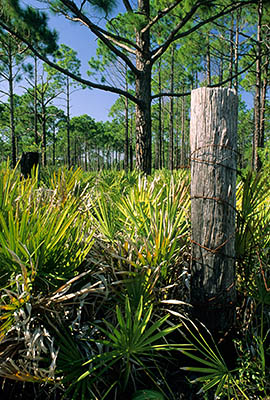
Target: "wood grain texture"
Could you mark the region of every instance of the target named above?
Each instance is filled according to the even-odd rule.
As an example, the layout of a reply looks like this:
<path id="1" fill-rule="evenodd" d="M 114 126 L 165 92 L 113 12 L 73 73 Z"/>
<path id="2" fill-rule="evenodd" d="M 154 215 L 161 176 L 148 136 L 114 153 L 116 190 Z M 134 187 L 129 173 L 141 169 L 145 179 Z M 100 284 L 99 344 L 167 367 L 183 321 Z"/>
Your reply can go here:
<path id="1" fill-rule="evenodd" d="M 190 134 L 191 156 L 191 222 L 192 230 L 191 234 L 192 250 L 191 281 L 191 302 L 194 306 L 194 314 L 212 330 L 225 330 L 232 322 L 235 299 L 235 212 L 237 141 L 237 97 L 234 90 L 222 88 L 200 88 L 192 91 L 191 100 L 191 119 Z"/>

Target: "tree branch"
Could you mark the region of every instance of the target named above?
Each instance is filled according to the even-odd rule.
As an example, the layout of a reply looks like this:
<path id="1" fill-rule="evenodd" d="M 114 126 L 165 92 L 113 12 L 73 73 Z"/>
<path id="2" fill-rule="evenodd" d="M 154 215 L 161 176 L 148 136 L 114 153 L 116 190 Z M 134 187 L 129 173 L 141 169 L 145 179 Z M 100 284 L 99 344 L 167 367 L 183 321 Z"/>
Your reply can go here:
<path id="1" fill-rule="evenodd" d="M 7 96 L 9 96 L 9 92 L 3 91 L 5 90 L 0 90 L 0 93 L 2 93 Z"/>
<path id="2" fill-rule="evenodd" d="M 171 11 L 184 0 L 176 0 L 173 4 L 166 8 L 160 11 L 158 11 L 158 14 L 140 31 L 143 33 L 144 33 L 148 30 L 156 23 Z"/>
<path id="3" fill-rule="evenodd" d="M 185 16 L 177 26 L 172 31 L 163 45 L 159 46 L 159 48 L 152 51 L 152 61 L 151 59 L 152 64 L 167 50 L 170 44 L 176 40 L 175 36 L 179 31 L 181 29 L 185 26 L 187 22 L 191 20 L 191 19 L 201 5 L 203 3 L 199 0 L 195 4 L 191 9 L 189 12 L 187 12 Z M 209 3 L 213 1 L 209 0 Z"/>
<path id="4" fill-rule="evenodd" d="M 206 0 L 201 1 L 199 0 L 186 15 L 184 18 L 171 33 L 165 43 L 152 51 L 152 57 L 151 62 L 152 64 L 167 50 L 171 43 L 196 31 L 203 26 L 233 11 L 237 10 L 241 6 L 250 4 L 254 3 L 254 0 L 249 0 L 240 2 L 236 4 L 234 3 L 226 7 L 221 11 L 213 16 L 206 19 L 198 23 L 194 26 L 186 31 L 181 33 L 177 33 L 186 25 L 186 23 L 190 20 L 201 5 L 206 4 L 208 5 L 213 2 L 213 0 L 205 1 Z"/>
<path id="5" fill-rule="evenodd" d="M 126 45 L 119 42 L 115 39 L 113 37 L 109 37 L 108 35 L 107 39 L 109 39 L 118 46 L 125 50 L 126 50 L 131 53 L 134 54 L 136 54 L 136 50 L 131 49 L 131 48 Z"/>
<path id="6" fill-rule="evenodd" d="M 129 12 L 133 12 L 133 10 L 129 2 L 129 0 L 123 0 L 123 3 L 126 8 L 127 11 Z"/>
<path id="7" fill-rule="evenodd" d="M 53 95 L 44 102 L 45 106 L 46 106 L 53 100 L 59 96 L 64 92 L 62 91 L 59 92 Z"/>
<path id="8" fill-rule="evenodd" d="M 178 93 L 172 92 L 159 93 L 155 95 L 153 95 L 151 96 L 151 100 L 153 100 L 157 98 L 164 97 L 183 97 L 187 96 L 191 94 L 191 91 L 189 91 L 187 92 Z"/>
<path id="9" fill-rule="evenodd" d="M 213 24 L 216 26 L 220 28 L 223 28 L 226 29 L 230 34 L 231 32 L 235 33 L 235 31 L 230 28 L 225 26 L 225 25 L 220 24 L 216 21 L 213 21 Z M 239 31 L 239 35 L 244 37 L 248 40 L 250 40 L 250 41 L 255 43 L 256 41 L 256 39 L 253 39 L 252 36 L 246 34 L 242 31 Z M 227 37 L 226 40 L 230 42 L 230 41 Z"/>
<path id="10" fill-rule="evenodd" d="M 255 64 L 256 60 L 255 60 L 246 67 L 244 69 L 223 81 L 216 84 L 206 85 L 210 88 L 219 87 L 223 85 L 224 85 L 233 79 L 246 72 Z M 154 95 L 151 96 L 151 100 L 162 97 L 183 97 L 191 94 L 191 91 L 187 92 L 181 93 L 171 93 L 169 92 L 165 93 L 161 93 Z"/>
<path id="11" fill-rule="evenodd" d="M 67 69 L 63 68 L 56 63 L 50 60 L 31 44 L 29 40 L 25 39 L 20 33 L 16 31 L 8 25 L 4 23 L 2 19 L 0 19 L 0 26 L 7 31 L 11 33 L 20 40 L 24 43 L 28 45 L 30 50 L 32 51 L 35 56 L 53 68 L 74 80 L 80 83 L 89 87 L 118 94 L 118 95 L 122 95 L 128 98 L 133 102 L 141 106 L 141 101 L 131 94 L 121 89 L 105 85 L 100 84 L 84 79 L 79 76 L 74 74 Z"/>
<path id="12" fill-rule="evenodd" d="M 136 67 L 130 60 L 126 54 L 122 52 L 113 45 L 112 40 L 119 46 L 122 47 L 124 43 L 128 44 L 135 48 L 139 50 L 135 44 L 127 39 L 121 37 L 113 34 L 99 27 L 93 23 L 87 16 L 82 13 L 73 1 L 69 0 L 61 0 L 61 3 L 69 9 L 76 17 L 68 17 L 74 21 L 79 21 L 90 29 L 110 50 L 124 61 L 135 75 L 138 77 L 139 71 Z M 125 45 L 125 50 L 130 51 L 128 52 L 134 53 L 134 50 Z"/>
<path id="13" fill-rule="evenodd" d="M 236 10 L 244 5 L 248 5 L 254 3 L 254 0 L 246 0 L 248 1 L 237 3 L 239 4 L 234 4 L 234 2 L 232 6 L 225 7 L 222 11 L 215 15 L 199 23 L 192 28 L 186 31 L 175 36 L 174 41 L 187 36 L 197 30 L 201 27 L 209 23 L 214 21 L 219 18 L 232 12 Z"/>

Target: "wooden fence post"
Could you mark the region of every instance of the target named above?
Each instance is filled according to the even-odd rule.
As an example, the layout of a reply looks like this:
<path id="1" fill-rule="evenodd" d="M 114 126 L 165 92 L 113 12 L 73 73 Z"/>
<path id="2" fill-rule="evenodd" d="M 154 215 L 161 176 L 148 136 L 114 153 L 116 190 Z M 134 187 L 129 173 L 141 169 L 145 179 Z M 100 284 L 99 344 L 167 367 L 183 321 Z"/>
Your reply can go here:
<path id="1" fill-rule="evenodd" d="M 190 295 L 190 299 L 194 311 L 193 315 L 206 325 L 211 331 L 216 333 L 227 330 L 233 323 L 235 308 L 235 222 L 236 168 L 237 154 L 237 115 L 238 103 L 236 94 L 234 90 L 225 88 L 200 88 L 192 91 L 191 98 L 191 118 L 190 133 L 191 155 L 191 237 L 192 249 Z"/>

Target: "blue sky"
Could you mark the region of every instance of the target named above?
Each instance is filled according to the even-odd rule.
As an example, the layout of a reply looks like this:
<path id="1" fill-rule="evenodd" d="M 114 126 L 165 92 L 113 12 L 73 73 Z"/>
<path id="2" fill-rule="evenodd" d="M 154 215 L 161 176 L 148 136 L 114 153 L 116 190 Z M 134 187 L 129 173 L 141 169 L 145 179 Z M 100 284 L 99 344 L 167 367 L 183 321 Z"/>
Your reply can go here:
<path id="1" fill-rule="evenodd" d="M 59 35 L 58 45 L 59 44 L 63 43 L 77 51 L 78 57 L 81 61 L 81 73 L 83 77 L 87 78 L 86 72 L 88 68 L 88 62 L 90 58 L 95 55 L 96 49 L 96 37 L 86 28 L 78 23 L 74 23 L 65 19 L 64 17 L 58 16 L 51 16 L 49 22 L 49 26 L 56 29 Z M 117 95 L 99 90 L 93 89 L 85 89 L 83 90 L 79 90 L 73 93 L 71 99 L 71 106 L 72 104 L 71 115 L 73 116 L 85 114 L 89 115 L 98 121 L 104 121 L 108 119 L 108 113 L 111 107 L 118 97 Z"/>
<path id="2" fill-rule="evenodd" d="M 74 49 L 77 53 L 82 65 L 81 70 L 82 76 L 88 78 L 86 72 L 88 68 L 88 62 L 91 56 L 95 56 L 96 48 L 96 37 L 91 33 L 89 29 L 82 25 L 67 20 L 63 17 L 59 16 L 50 16 L 50 26 L 56 29 L 59 34 L 59 44 L 63 43 Z M 71 113 L 72 116 L 86 114 L 90 115 L 98 121 L 102 120 L 104 121 L 108 119 L 108 115 L 110 108 L 117 99 L 119 97 L 115 94 L 95 89 L 86 89 L 74 92 L 71 99 L 72 108 Z M 248 107 L 252 107 L 253 101 L 251 96 L 243 92 L 243 99 L 247 102 Z"/>
<path id="3" fill-rule="evenodd" d="M 63 43 L 72 48 L 76 51 L 81 62 L 81 73 L 83 77 L 88 78 L 86 72 L 88 68 L 88 62 L 91 57 L 95 56 L 96 48 L 96 37 L 92 34 L 88 28 L 80 24 L 69 21 L 64 17 L 60 16 L 52 16 L 50 13 L 49 18 L 49 26 L 57 31 L 59 35 L 58 45 L 59 44 Z M 78 90 L 73 93 L 71 99 L 71 116 L 86 114 L 89 115 L 98 121 L 104 121 L 109 119 L 108 115 L 110 108 L 119 97 L 115 94 L 95 89 L 86 89 L 84 90 Z M 42 10 L 42 3 L 37 0 L 24 0 L 24 4 L 33 6 Z M 248 102 L 248 106 L 252 106 L 252 99 L 244 95 L 244 99 Z M 116 12 L 121 12 L 119 8 Z"/>

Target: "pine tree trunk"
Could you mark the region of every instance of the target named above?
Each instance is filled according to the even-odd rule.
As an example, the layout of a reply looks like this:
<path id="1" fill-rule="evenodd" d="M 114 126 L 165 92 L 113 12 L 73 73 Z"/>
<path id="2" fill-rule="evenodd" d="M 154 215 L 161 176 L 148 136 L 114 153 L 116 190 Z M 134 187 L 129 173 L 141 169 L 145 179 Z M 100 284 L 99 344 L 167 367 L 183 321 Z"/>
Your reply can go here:
<path id="1" fill-rule="evenodd" d="M 126 172 L 128 172 L 129 162 L 129 102 L 127 97 L 126 96 L 124 100 L 125 102 L 125 136 L 124 155 L 124 168 Z M 125 76 L 125 89 L 128 93 L 128 82 L 127 71 L 127 67 L 126 65 Z"/>
<path id="2" fill-rule="evenodd" d="M 77 146 L 78 148 L 77 141 L 76 137 L 75 135 L 74 144 L 74 159 L 73 164 L 76 165 L 77 161 Z"/>
<path id="3" fill-rule="evenodd" d="M 146 66 L 146 71 L 142 74 L 141 78 L 136 80 L 136 95 L 140 100 L 141 105 L 136 105 L 136 168 L 141 171 L 147 174 L 151 174 L 151 164 L 152 160 L 151 149 L 151 97 L 150 93 L 151 79 L 151 75 L 150 68 Z"/>
<path id="4" fill-rule="evenodd" d="M 12 53 L 11 44 L 9 41 L 8 52 L 9 74 L 8 82 L 9 84 L 9 98 L 10 118 L 11 140 L 11 145 L 12 163 L 12 167 L 15 168 L 17 160 L 16 136 L 15 130 L 15 126 L 14 105 L 14 100 L 13 79 L 14 81 L 13 72 L 13 60 Z"/>
<path id="5" fill-rule="evenodd" d="M 220 85 L 223 80 L 223 74 L 224 64 L 223 55 L 221 55 L 219 66 L 219 83 Z"/>
<path id="6" fill-rule="evenodd" d="M 39 142 L 38 137 L 38 111 L 37 102 L 38 104 L 37 97 L 37 86 L 38 82 L 37 69 L 37 58 L 38 57 L 34 56 L 34 131 L 35 143 L 38 147 Z"/>
<path id="7" fill-rule="evenodd" d="M 207 69 L 207 85 L 210 86 L 211 84 L 211 62 L 210 45 L 210 39 L 208 34 L 207 51 L 206 57 Z"/>
<path id="8" fill-rule="evenodd" d="M 99 171 L 101 168 L 100 158 L 99 154 L 100 150 L 98 149 L 97 148 L 97 152 L 96 165 L 96 171 Z"/>
<path id="9" fill-rule="evenodd" d="M 158 124 L 158 152 L 159 150 L 158 159 L 158 169 L 162 169 L 163 164 L 164 165 L 162 162 L 162 157 L 163 141 L 162 114 L 162 99 L 163 98 L 159 97 L 159 105 Z M 159 71 L 159 92 L 161 93 L 162 88 L 161 71 L 161 60 L 160 58 Z"/>
<path id="10" fill-rule="evenodd" d="M 265 122 L 266 102 L 267 93 L 268 79 L 269 57 L 269 55 L 266 55 L 267 58 L 265 62 L 264 69 L 264 76 L 262 84 L 261 104 L 260 113 L 260 142 L 259 144 L 261 148 L 264 148 L 265 132 Z"/>
<path id="11" fill-rule="evenodd" d="M 234 72 L 236 76 L 235 80 L 234 81 L 234 89 L 236 90 L 236 94 L 238 94 L 238 83 L 239 79 L 237 75 L 238 74 L 239 60 L 239 29 L 240 21 L 241 9 L 238 9 L 236 12 L 236 19 L 235 38 L 235 42 L 234 61 Z"/>
<path id="12" fill-rule="evenodd" d="M 158 129 L 156 137 L 155 150 L 155 169 L 161 169 L 161 162 L 162 136 L 161 132 L 162 130 L 162 119 L 161 121 L 162 115 L 162 99 L 163 98 L 159 97 L 158 104 Z M 161 92 L 161 58 L 159 59 L 158 68 L 158 88 L 160 94 Z"/>
<path id="13" fill-rule="evenodd" d="M 172 95 L 170 98 L 170 109 L 169 114 L 170 112 L 169 121 L 169 170 L 172 171 L 174 167 L 174 99 Z M 170 82 L 170 92 L 173 93 L 174 89 L 174 59 L 175 49 L 173 45 L 172 48 L 171 61 Z"/>
<path id="14" fill-rule="evenodd" d="M 71 166 L 71 160 L 70 141 L 70 86 L 69 77 L 67 77 L 66 80 L 66 100 L 67 118 L 67 155 L 68 167 L 70 170 Z"/>
<path id="15" fill-rule="evenodd" d="M 129 110 L 128 99 L 126 96 L 125 101 L 125 138 L 124 157 L 124 168 L 126 172 L 128 172 L 129 162 Z"/>
<path id="16" fill-rule="evenodd" d="M 42 127 L 42 141 L 41 145 L 42 151 L 42 165 L 44 168 L 47 164 L 47 160 L 46 149 L 47 145 L 46 131 L 46 108 L 44 102 L 44 95 L 43 91 L 41 95 L 42 107 L 41 121 Z"/>
<path id="17" fill-rule="evenodd" d="M 131 115 L 130 122 L 130 131 L 129 140 L 130 138 L 129 145 L 130 162 L 130 171 L 133 171 L 133 115 Z"/>
<path id="18" fill-rule="evenodd" d="M 200 88 L 192 91 L 191 100 L 191 124 L 190 128 L 191 158 L 191 231 L 192 254 L 191 277 L 191 302 L 194 307 L 194 315 L 214 332 L 223 331 L 232 326 L 235 308 L 235 269 L 234 265 L 235 255 L 235 197 L 236 189 L 237 97 L 234 90 L 218 88 Z"/>
<path id="19" fill-rule="evenodd" d="M 165 148 L 164 131 L 165 131 L 164 124 L 165 117 L 164 114 L 165 107 L 164 106 L 164 97 L 162 97 L 161 106 L 161 168 L 165 168 Z"/>
<path id="20" fill-rule="evenodd" d="M 52 156 L 53 160 L 53 166 L 55 166 L 56 162 L 56 126 L 54 121 L 53 126 L 53 158 Z"/>
<path id="21" fill-rule="evenodd" d="M 85 160 L 84 165 L 85 171 L 89 170 L 88 169 L 87 150 L 87 141 L 85 136 L 84 141 L 84 156 L 85 158 L 84 162 Z"/>
<path id="22" fill-rule="evenodd" d="M 261 33 L 262 25 L 262 19 L 263 9 L 262 0 L 258 0 L 258 7 L 257 11 L 258 13 L 257 36 L 256 62 L 256 85 L 254 103 L 254 134 L 253 147 L 254 145 L 253 152 L 253 169 L 258 172 L 261 169 L 262 165 L 259 154 L 258 150 L 260 146 L 261 142 L 261 129 L 260 125 L 261 121 L 261 94 L 262 86 L 261 88 L 262 82 L 261 76 L 262 60 L 262 45 L 261 47 L 262 41 Z"/>
<path id="23" fill-rule="evenodd" d="M 231 21 L 230 38 L 230 54 L 229 73 L 230 79 L 229 84 L 229 88 L 232 88 L 233 86 L 233 74 L 234 56 L 234 16 L 232 13 L 231 17 Z"/>
<path id="24" fill-rule="evenodd" d="M 180 115 L 179 102 L 179 98 L 177 98 L 176 103 L 176 129 L 175 146 L 175 167 L 178 168 L 179 168 L 180 161 L 179 156 L 179 143 L 180 139 L 179 135 L 180 125 Z"/>
<path id="25" fill-rule="evenodd" d="M 136 55 L 136 67 L 140 72 L 136 78 L 136 96 L 140 103 L 136 105 L 136 168 L 141 171 L 147 174 L 151 174 L 152 154 L 151 144 L 152 140 L 151 129 L 151 70 L 150 39 L 149 29 L 143 32 L 139 29 L 136 33 L 136 43 L 140 50 L 137 50 Z M 149 0 L 138 0 L 138 12 L 143 15 L 149 20 L 150 13 Z"/>
<path id="26" fill-rule="evenodd" d="M 181 167 L 185 167 L 186 165 L 186 160 L 185 141 L 185 97 L 182 97 L 182 101 L 181 108 L 182 106 L 181 115 L 181 154 L 180 163 Z M 183 89 L 184 91 L 184 88 Z"/>

